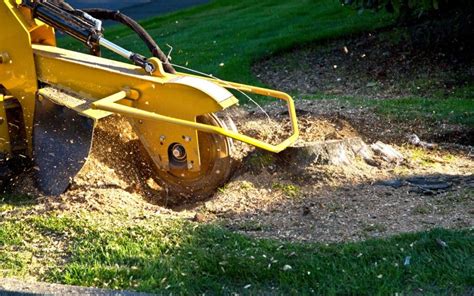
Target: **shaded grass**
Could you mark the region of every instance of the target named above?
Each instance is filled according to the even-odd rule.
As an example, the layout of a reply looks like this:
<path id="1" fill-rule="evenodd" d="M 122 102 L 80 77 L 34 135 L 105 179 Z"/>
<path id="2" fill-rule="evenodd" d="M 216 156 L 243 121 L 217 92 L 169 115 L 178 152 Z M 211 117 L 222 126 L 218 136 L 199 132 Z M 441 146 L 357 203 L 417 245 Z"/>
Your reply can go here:
<path id="1" fill-rule="evenodd" d="M 380 100 L 367 100 L 364 102 L 368 105 L 375 106 L 377 112 L 384 115 L 394 117 L 400 120 L 421 119 L 427 120 L 433 122 L 445 122 L 455 124 L 462 124 L 474 128 L 474 100 L 471 98 L 463 99 L 453 98 L 437 99 L 415 98 L 400 98 L 402 99 Z"/>
<path id="2" fill-rule="evenodd" d="M 22 208 L 12 210 L 8 213 L 3 213 L 7 218 L 0 219 L 0 277 L 17 276 L 36 276 L 41 277 L 52 269 L 61 264 L 61 259 L 65 252 L 64 246 L 66 245 L 65 241 L 70 234 L 69 232 L 75 233 L 79 230 L 75 228 L 77 225 L 72 226 L 71 217 L 58 217 L 54 215 L 40 215 L 28 216 L 27 212 Z"/>
<path id="3" fill-rule="evenodd" d="M 2 222 L 0 224 L 0 277 L 16 275 L 22 276 L 28 273 L 28 264 L 31 260 L 32 255 L 29 247 L 24 244 L 24 240 L 28 240 L 28 233 L 29 227 L 24 223 L 17 221 Z"/>
<path id="4" fill-rule="evenodd" d="M 458 92 L 447 97 L 436 96 L 431 98 L 409 97 L 389 99 L 369 99 L 361 97 L 330 95 L 320 93 L 316 94 L 301 96 L 305 99 L 328 99 L 341 100 L 356 106 L 374 107 L 375 112 L 393 119 L 404 121 L 409 121 L 417 119 L 422 121 L 465 125 L 470 128 L 474 128 L 474 99 L 464 95 L 470 92 L 470 87 L 464 88 L 460 88 Z"/>
<path id="5" fill-rule="evenodd" d="M 25 195 L 17 195 L 3 194 L 1 195 L 0 196 L 0 212 L 5 211 L 16 208 L 25 208 L 32 207 L 36 202 L 32 197 Z"/>
<path id="6" fill-rule="evenodd" d="M 49 281 L 69 284 L 183 294 L 214 293 L 254 293 L 270 292 L 288 294 L 312 293 L 323 294 L 385 294 L 421 292 L 426 293 L 459 293 L 474 285 L 474 230 L 435 230 L 424 233 L 405 234 L 386 239 L 344 244 L 294 244 L 268 240 L 252 239 L 212 225 L 200 225 L 180 220 L 165 220 L 158 217 L 131 220 L 124 217 L 106 217 L 88 214 L 72 217 L 65 215 L 32 216 L 20 222 L 9 220 L 1 222 L 3 233 L 0 237 L 0 246 L 4 249 L 16 245 L 16 255 L 28 249 L 25 241 L 44 240 L 56 241 L 67 233 L 69 243 L 64 248 L 68 258 L 65 264 L 53 268 L 43 276 Z M 30 261 L 12 256 L 6 263 L 0 255 L 0 269 L 9 271 L 10 275 L 21 274 Z M 441 247 L 436 239 L 442 239 L 449 247 Z M 28 227 L 29 236 L 17 235 Z M 409 266 L 403 266 L 407 256 L 411 258 Z M 10 255 L 11 251 L 1 253 Z"/>

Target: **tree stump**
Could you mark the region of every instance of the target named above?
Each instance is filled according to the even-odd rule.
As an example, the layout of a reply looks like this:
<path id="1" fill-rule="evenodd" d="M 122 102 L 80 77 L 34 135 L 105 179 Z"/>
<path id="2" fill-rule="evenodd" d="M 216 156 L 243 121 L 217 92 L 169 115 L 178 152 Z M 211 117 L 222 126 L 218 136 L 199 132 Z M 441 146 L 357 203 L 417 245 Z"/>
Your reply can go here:
<path id="1" fill-rule="evenodd" d="M 379 158 L 384 161 L 400 163 L 404 158 L 399 152 L 389 145 L 379 142 L 370 146 L 365 143 L 361 138 L 356 137 L 337 140 L 332 140 L 321 142 L 304 142 L 288 148 L 280 153 L 279 157 L 290 165 L 295 165 L 300 168 L 315 165 L 326 165 L 347 166 L 353 164 L 357 157 L 362 158 L 368 164 L 374 166 L 380 166 Z"/>

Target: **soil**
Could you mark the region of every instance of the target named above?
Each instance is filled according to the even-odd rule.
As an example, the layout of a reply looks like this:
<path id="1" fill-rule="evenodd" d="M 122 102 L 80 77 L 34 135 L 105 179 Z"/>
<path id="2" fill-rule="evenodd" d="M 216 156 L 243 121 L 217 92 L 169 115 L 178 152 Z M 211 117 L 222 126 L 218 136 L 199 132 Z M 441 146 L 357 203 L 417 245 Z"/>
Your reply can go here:
<path id="1" fill-rule="evenodd" d="M 308 93 L 320 93 L 344 96 L 362 96 L 372 98 L 391 98 L 411 96 L 420 96 L 425 97 L 435 94 L 448 95 L 454 93 L 458 88 L 474 82 L 474 55 L 472 50 L 473 30 L 472 20 L 465 20 L 465 31 L 459 29 L 455 19 L 442 21 L 423 23 L 407 27 L 385 29 L 356 36 L 310 44 L 270 57 L 256 64 L 253 69 L 255 74 L 266 83 L 289 92 Z"/>
<path id="2" fill-rule="evenodd" d="M 35 190 L 31 175 L 22 176 L 16 184 L 17 193 L 28 193 L 38 197 L 37 211 L 78 211 L 83 209 L 108 213 L 128 213 L 130 217 L 146 214 L 159 214 L 164 217 L 189 219 L 202 223 L 219 223 L 230 229 L 258 237 L 275 238 L 294 241 L 318 241 L 327 242 L 350 241 L 438 227 L 454 228 L 474 226 L 474 162 L 472 147 L 439 143 L 438 149 L 430 150 L 412 146 L 403 142 L 391 145 L 406 157 L 402 164 L 385 164 L 377 168 L 359 160 L 350 166 L 310 165 L 295 169 L 278 156 L 248 147 L 241 149 L 240 166 L 228 184 L 207 200 L 172 208 L 167 207 L 167 198 L 162 189 L 150 176 L 151 171 L 139 154 L 136 137 L 127 121 L 119 117 L 113 117 L 99 124 L 90 158 L 67 192 L 59 197 L 43 196 Z M 375 139 L 385 141 L 385 136 L 378 131 L 390 128 L 383 120 L 374 116 L 371 120 L 372 129 L 364 130 L 357 120 L 361 114 L 374 114 L 367 110 L 342 105 L 334 100 L 324 101 L 303 101 L 298 105 L 300 110 L 301 143 L 326 140 L 360 137 L 370 144 Z M 267 140 L 281 139 L 288 124 L 275 126 L 253 108 L 233 114 L 240 130 Z M 420 177 L 449 184 L 446 189 L 426 191 L 408 182 L 407 178 Z M 270 116 L 276 120 L 285 117 L 285 109 L 278 105 L 270 105 L 265 108 Z M 402 185 L 396 188 L 380 182 L 384 180 L 399 181 Z"/>
<path id="3" fill-rule="evenodd" d="M 282 157 L 239 144 L 237 156 L 239 165 L 230 181 L 207 200 L 175 206 L 176 197 L 170 196 L 153 180 L 150 168 L 139 152 L 138 140 L 129 123 L 122 117 L 112 117 L 101 121 L 96 129 L 91 154 L 84 168 L 74 180 L 69 190 L 59 197 L 42 196 L 35 188 L 31 172 L 25 173 L 15 181 L 14 193 L 30 194 L 39 200 L 34 211 L 96 211 L 108 214 L 127 212 L 131 218 L 155 213 L 170 218 L 184 218 L 200 223 L 218 223 L 232 230 L 256 237 L 298 241 L 336 242 L 361 240 L 373 237 L 383 237 L 403 232 L 420 231 L 438 227 L 461 228 L 474 227 L 474 149 L 452 134 L 460 127 L 447 125 L 437 126 L 423 121 L 397 122 L 379 115 L 371 107 L 357 107 L 343 100 L 308 100 L 298 99 L 297 104 L 301 136 L 298 145 L 312 142 L 359 137 L 368 144 L 380 141 L 389 144 L 403 155 L 404 162 L 369 164 L 359 158 L 349 166 L 306 164 L 299 167 L 288 163 Z M 390 96 L 405 95 L 411 91 L 401 83 L 419 75 L 430 75 L 436 81 L 444 83 L 426 89 L 426 94 L 439 88 L 448 93 L 474 75 L 472 65 L 464 61 L 452 64 L 432 63 L 429 67 L 426 62 L 439 57 L 440 61 L 445 58 L 435 51 L 430 55 L 390 47 L 378 34 L 365 38 L 360 37 L 328 43 L 324 52 L 319 48 L 300 49 L 265 61 L 254 68 L 261 79 L 279 89 L 296 90 L 301 93 L 319 90 L 341 94 L 359 94 L 381 99 Z M 290 131 L 287 112 L 283 105 L 271 104 L 265 106 L 271 121 L 257 109 L 244 107 L 230 113 L 241 132 L 274 143 L 283 139 Z M 409 136 L 415 134 L 423 140 L 436 142 L 430 149 L 409 144 Z M 449 85 L 442 79 L 447 72 L 451 78 L 462 72 L 466 74 Z M 388 55 L 392 64 L 378 65 L 376 55 Z M 377 91 L 367 84 L 374 80 L 377 76 Z M 302 64 L 287 64 L 288 59 Z M 306 66 L 304 76 L 298 69 Z"/>
<path id="4" fill-rule="evenodd" d="M 404 155 L 405 161 L 400 164 L 386 164 L 375 168 L 361 160 L 349 166 L 304 165 L 299 169 L 288 164 L 280 157 L 259 151 L 251 153 L 244 161 L 243 167 L 226 187 L 221 189 L 214 198 L 196 209 L 217 219 L 231 229 L 258 237 L 266 237 L 298 241 L 319 241 L 328 242 L 351 241 L 411 231 L 417 231 L 438 227 L 454 228 L 474 226 L 474 160 L 472 147 L 440 143 L 437 149 L 429 150 L 411 146 L 406 138 L 391 145 Z M 325 101 L 299 101 L 301 132 L 300 145 L 309 142 L 360 137 L 370 144 L 378 140 L 386 141 L 392 138 L 388 133 L 380 133 L 391 128 L 382 118 L 378 118 L 371 110 L 344 106 L 341 102 Z M 405 181 L 414 177 L 422 177 L 424 181 L 443 182 L 449 186 L 446 190 L 426 191 Z M 270 115 L 277 118 L 285 113 L 275 106 L 267 106 Z M 364 118 L 371 123 L 371 128 L 358 124 L 362 114 L 372 114 Z M 265 117 L 256 122 L 264 127 Z M 402 183 L 395 189 L 391 182 Z"/>

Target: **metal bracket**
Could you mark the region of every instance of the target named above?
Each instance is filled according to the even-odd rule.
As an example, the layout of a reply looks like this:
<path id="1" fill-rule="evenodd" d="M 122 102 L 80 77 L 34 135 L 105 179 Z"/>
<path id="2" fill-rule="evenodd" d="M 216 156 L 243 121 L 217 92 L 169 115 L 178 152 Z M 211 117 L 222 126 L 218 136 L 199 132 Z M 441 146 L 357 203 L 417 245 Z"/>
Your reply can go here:
<path id="1" fill-rule="evenodd" d="M 237 132 L 218 127 L 167 116 L 127 106 L 117 103 L 119 101 L 127 98 L 127 91 L 120 91 L 112 95 L 94 102 L 91 105 L 92 108 L 119 114 L 132 118 L 145 120 L 160 121 L 192 128 L 200 131 L 218 134 L 246 143 L 271 152 L 278 153 L 285 149 L 296 141 L 299 135 L 296 112 L 293 99 L 286 93 L 275 91 L 269 89 L 259 88 L 241 84 L 223 81 L 210 80 L 225 88 L 229 88 L 251 93 L 272 97 L 286 101 L 293 131 L 292 135 L 277 145 L 273 145 Z"/>

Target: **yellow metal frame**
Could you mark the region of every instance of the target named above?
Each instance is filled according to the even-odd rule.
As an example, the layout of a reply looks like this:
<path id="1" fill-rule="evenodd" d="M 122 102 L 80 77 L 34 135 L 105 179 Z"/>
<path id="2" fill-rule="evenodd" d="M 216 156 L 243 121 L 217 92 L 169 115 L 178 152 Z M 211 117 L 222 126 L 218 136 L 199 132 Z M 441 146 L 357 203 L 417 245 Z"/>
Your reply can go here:
<path id="1" fill-rule="evenodd" d="M 49 44 L 53 45 L 54 39 L 54 33 L 52 29 L 45 27 L 41 22 L 36 22 L 30 17 L 27 16 L 28 12 L 18 8 L 16 0 L 2 0 L 0 3 L 0 26 L 1 30 L 0 39 L 0 55 L 3 57 L 0 63 L 0 82 L 7 90 L 9 95 L 17 99 L 22 106 L 27 139 L 30 153 L 32 148 L 31 137 L 32 133 L 35 101 L 35 95 L 37 88 L 37 79 L 31 44 L 34 40 L 43 40 L 45 44 Z M 0 138 L 8 138 L 8 133 L 3 128 L 0 132 Z M 6 153 L 10 152 L 10 148 L 6 149 L 3 144 L 0 151 Z"/>
<path id="2" fill-rule="evenodd" d="M 152 76 L 146 74 L 140 67 L 107 59 L 79 53 L 55 47 L 55 38 L 53 29 L 34 19 L 28 9 L 18 8 L 16 0 L 0 0 L 0 27 L 5 28 L 0 37 L 0 55 L 9 57 L 10 63 L 0 63 L 0 83 L 4 85 L 10 94 L 19 99 L 23 110 L 30 153 L 32 149 L 31 139 L 36 98 L 47 98 L 54 101 L 54 97 L 43 90 L 37 90 L 38 81 L 51 87 L 86 99 L 83 105 L 80 100 L 68 102 L 65 106 L 76 111 L 82 115 L 98 120 L 107 115 L 103 111 L 117 113 L 131 118 L 134 127 L 142 142 L 155 163 L 165 170 L 169 164 L 167 148 L 169 144 L 180 142 L 188 153 L 188 164 L 195 164 L 189 170 L 199 170 L 200 165 L 199 136 L 198 131 L 219 134 L 273 152 L 278 153 L 296 141 L 299 133 L 294 102 L 288 94 L 273 90 L 182 73 L 170 74 L 164 72 L 160 61 L 153 58 L 149 60 L 159 68 Z M 228 90 L 236 90 L 275 98 L 286 102 L 293 131 L 289 137 L 280 143 L 275 145 L 224 128 L 196 122 L 198 116 L 219 112 L 239 102 Z M 6 145 L 0 145 L 0 152 L 8 152 Z M 8 136 L 6 130 L 0 130 L 0 137 Z M 60 100 L 54 103 L 65 103 Z"/>
<path id="3" fill-rule="evenodd" d="M 172 74 L 166 73 L 156 76 L 148 76 L 140 73 L 141 69 L 131 65 L 53 47 L 47 46 L 33 45 L 38 72 L 39 79 L 53 86 L 86 94 L 91 100 L 91 107 L 100 110 L 119 114 L 135 119 L 135 122 L 143 121 L 143 125 L 135 124 L 138 128 L 150 121 L 149 126 L 156 130 L 154 137 L 147 137 L 155 142 L 144 143 L 149 147 L 161 147 L 159 140 L 155 140 L 158 131 L 163 125 L 167 125 L 166 129 L 179 136 L 171 142 L 179 142 L 181 135 L 190 135 L 193 140 L 189 143 L 183 143 L 189 152 L 188 156 L 195 164 L 199 164 L 199 151 L 193 150 L 197 145 L 197 131 L 219 134 L 276 153 L 280 152 L 297 140 L 299 133 L 295 108 L 293 99 L 286 93 L 263 88 L 182 73 Z M 222 128 L 195 122 L 195 116 L 218 112 L 236 104 L 237 100 L 229 91 L 227 99 L 219 100 L 209 89 L 207 94 L 197 87 L 177 83 L 181 78 L 190 77 L 211 83 L 220 89 L 235 90 L 279 99 L 286 102 L 293 131 L 289 138 L 276 145 L 270 144 L 248 136 Z M 167 165 L 166 153 L 149 151 L 151 155 L 160 154 L 162 158 L 155 161 Z M 159 109 L 150 108 L 155 104 L 160 105 Z M 157 121 L 162 122 L 162 125 L 151 125 Z M 172 97 L 165 95 L 167 91 Z M 97 81 L 101 82 L 99 87 Z M 149 105 L 143 103 L 148 101 Z"/>
<path id="4" fill-rule="evenodd" d="M 296 112 L 293 99 L 288 94 L 281 92 L 263 88 L 259 88 L 241 84 L 222 81 L 217 82 L 223 87 L 229 87 L 233 89 L 280 99 L 287 102 L 293 132 L 291 136 L 277 145 L 270 144 L 243 134 L 218 127 L 163 115 L 134 108 L 117 103 L 118 102 L 129 97 L 129 92 L 125 91 L 120 91 L 112 95 L 94 102 L 91 104 L 92 108 L 119 114 L 132 118 L 146 120 L 161 121 L 169 123 L 188 127 L 205 132 L 218 134 L 243 142 L 268 151 L 276 153 L 280 152 L 296 141 L 299 135 Z"/>

